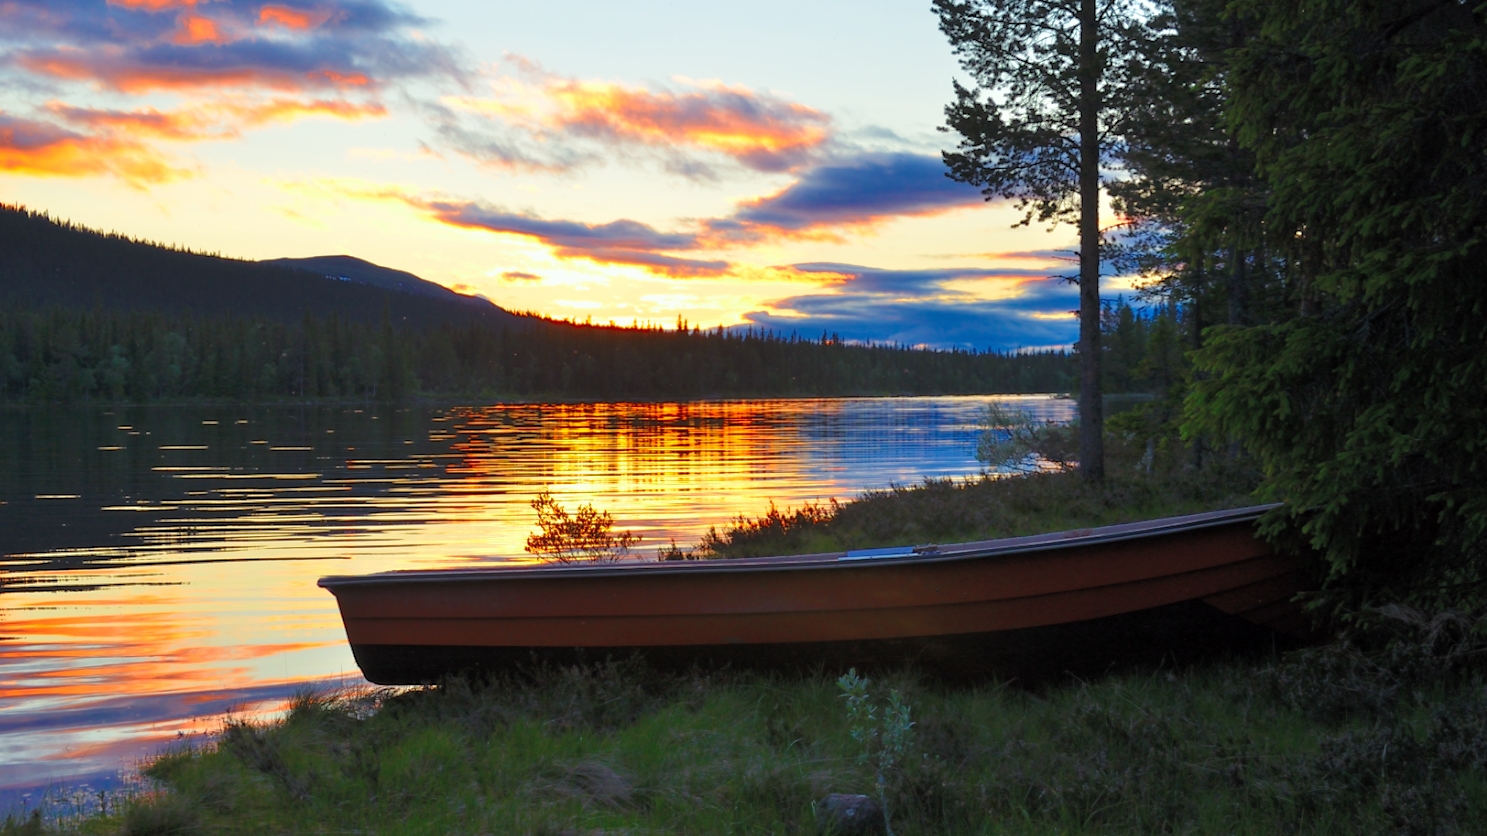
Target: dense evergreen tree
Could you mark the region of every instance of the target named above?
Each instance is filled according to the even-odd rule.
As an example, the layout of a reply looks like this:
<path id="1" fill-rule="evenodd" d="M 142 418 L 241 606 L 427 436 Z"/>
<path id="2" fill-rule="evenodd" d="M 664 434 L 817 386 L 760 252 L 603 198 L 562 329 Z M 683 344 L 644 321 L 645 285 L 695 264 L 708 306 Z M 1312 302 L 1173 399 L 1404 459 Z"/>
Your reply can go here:
<path id="1" fill-rule="evenodd" d="M 1237 325 L 1268 319 L 1274 312 L 1262 296 L 1279 264 L 1268 256 L 1266 213 L 1268 192 L 1256 174 L 1253 150 L 1239 143 L 1225 116 L 1231 51 L 1247 43 L 1256 25 L 1253 17 L 1229 8 L 1228 0 L 1185 0 L 1165 5 L 1153 19 L 1127 91 L 1132 115 L 1126 126 L 1124 160 L 1128 175 L 1109 186 L 1115 209 L 1127 220 L 1123 238 L 1114 248 L 1121 268 L 1144 273 L 1153 281 L 1145 290 L 1187 310 L 1189 346 L 1200 347 L 1206 325 L 1223 323 Z"/>
<path id="2" fill-rule="evenodd" d="M 1487 287 L 1481 264 L 1487 221 L 1487 4 L 1434 0 L 1321 0 L 1297 5 L 1246 1 L 1230 4 L 1229 15 L 1255 33 L 1225 55 L 1224 110 L 1236 142 L 1255 157 L 1253 194 L 1263 195 L 1262 215 L 1237 204 L 1207 203 L 1216 230 L 1208 249 L 1265 247 L 1264 271 L 1250 274 L 1247 294 L 1272 299 L 1272 306 L 1211 330 L 1195 361 L 1201 373 L 1189 403 L 1189 431 L 1237 438 L 1265 465 L 1268 495 L 1288 503 L 1274 530 L 1302 538 L 1326 554 L 1335 580 L 1361 598 L 1400 595 L 1454 597 L 1481 586 L 1487 518 Z"/>
<path id="3" fill-rule="evenodd" d="M 1102 321 L 1104 391 L 1112 393 L 1139 393 L 1181 399 L 1186 393 L 1192 366 L 1182 343 L 1182 334 L 1192 329 L 1187 317 L 1190 310 L 1172 302 L 1137 308 L 1122 298 L 1105 305 Z"/>

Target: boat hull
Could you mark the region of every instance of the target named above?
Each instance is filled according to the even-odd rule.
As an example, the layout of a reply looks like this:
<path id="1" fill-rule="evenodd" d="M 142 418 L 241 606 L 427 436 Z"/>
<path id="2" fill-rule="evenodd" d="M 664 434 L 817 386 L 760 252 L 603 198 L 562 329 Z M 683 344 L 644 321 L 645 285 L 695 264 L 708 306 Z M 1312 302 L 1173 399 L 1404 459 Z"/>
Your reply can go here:
<path id="1" fill-rule="evenodd" d="M 353 651 L 367 679 L 384 684 L 417 684 L 460 669 L 496 670 L 522 664 L 639 655 L 660 666 L 707 664 L 841 667 L 916 664 L 957 674 L 1018 673 L 1040 668 L 1095 669 L 1143 659 L 1188 658 L 1221 649 L 1247 649 L 1285 641 L 1303 632 L 1307 622 L 1292 599 L 1305 585 L 1298 559 L 1277 555 L 1254 535 L 1254 520 L 1264 509 L 1244 509 L 1075 532 L 942 547 L 932 553 L 859 561 L 846 554 L 693 563 L 408 572 L 321 580 L 337 597 Z"/>
<path id="2" fill-rule="evenodd" d="M 755 644 L 642 646 L 531 647 L 371 644 L 353 645 L 355 660 L 369 681 L 389 685 L 429 684 L 452 672 L 493 673 L 544 666 L 566 666 L 641 658 L 648 667 L 663 670 L 732 668 L 801 671 L 844 671 L 851 666 L 864 671 L 912 667 L 951 679 L 975 679 L 1001 675 L 1034 682 L 1068 674 L 1090 676 L 1125 667 L 1188 663 L 1222 654 L 1245 654 L 1293 647 L 1300 637 L 1267 629 L 1200 602 L 1184 602 L 1134 612 L 1066 624 L 968 634 L 873 640 Z"/>

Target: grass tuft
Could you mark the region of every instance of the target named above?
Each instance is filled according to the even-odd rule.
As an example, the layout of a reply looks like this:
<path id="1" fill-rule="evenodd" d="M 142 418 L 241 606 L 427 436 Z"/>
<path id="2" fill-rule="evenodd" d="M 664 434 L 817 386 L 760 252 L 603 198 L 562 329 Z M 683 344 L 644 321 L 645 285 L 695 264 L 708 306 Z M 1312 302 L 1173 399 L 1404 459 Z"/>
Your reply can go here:
<path id="1" fill-rule="evenodd" d="M 7 815 L 4 821 L 0 823 L 0 836 L 42 836 L 45 832 L 41 811 L 37 809 L 32 811 L 30 815 L 19 815 L 12 813 Z"/>
<path id="2" fill-rule="evenodd" d="M 134 800 L 126 807 L 119 831 L 120 836 L 192 836 L 201 832 L 202 822 L 191 800 L 178 793 L 160 793 Z"/>

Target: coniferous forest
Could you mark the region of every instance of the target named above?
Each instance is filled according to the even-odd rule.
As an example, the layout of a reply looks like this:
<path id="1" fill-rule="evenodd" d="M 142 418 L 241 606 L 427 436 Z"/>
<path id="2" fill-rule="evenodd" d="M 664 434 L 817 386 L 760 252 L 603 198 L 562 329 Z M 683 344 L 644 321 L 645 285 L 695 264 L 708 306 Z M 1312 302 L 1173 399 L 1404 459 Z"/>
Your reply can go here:
<path id="1" fill-rule="evenodd" d="M 479 323 L 445 324 L 421 329 L 308 315 L 292 325 L 266 319 L 52 310 L 47 312 L 11 311 L 0 315 L 0 398 L 11 401 L 70 401 L 95 398 L 135 401 L 189 397 L 268 399 L 338 397 L 395 400 L 421 394 L 622 399 L 752 396 L 1046 392 L 1066 390 L 1073 382 L 1071 355 L 1057 352 L 1012 355 L 849 345 L 831 337 L 809 340 L 766 333 L 603 327 L 538 320 L 493 326 Z"/>

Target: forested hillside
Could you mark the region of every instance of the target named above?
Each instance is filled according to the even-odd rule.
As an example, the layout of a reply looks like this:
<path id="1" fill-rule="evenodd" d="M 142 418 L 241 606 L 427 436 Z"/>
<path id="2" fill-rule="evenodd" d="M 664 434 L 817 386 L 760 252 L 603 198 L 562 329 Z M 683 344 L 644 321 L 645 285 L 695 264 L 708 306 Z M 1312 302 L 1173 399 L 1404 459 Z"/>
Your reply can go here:
<path id="1" fill-rule="evenodd" d="M 339 281 L 308 270 L 199 254 L 91 230 L 19 208 L 0 205 L 0 308 L 40 310 L 50 308 L 154 312 L 178 315 L 254 317 L 283 323 L 297 322 L 308 312 L 325 318 L 333 314 L 342 320 L 378 323 L 386 312 L 395 324 L 422 327 L 459 322 L 513 323 L 517 317 L 481 299 L 459 297 L 443 299 L 411 292 L 399 292 L 352 281 Z"/>

